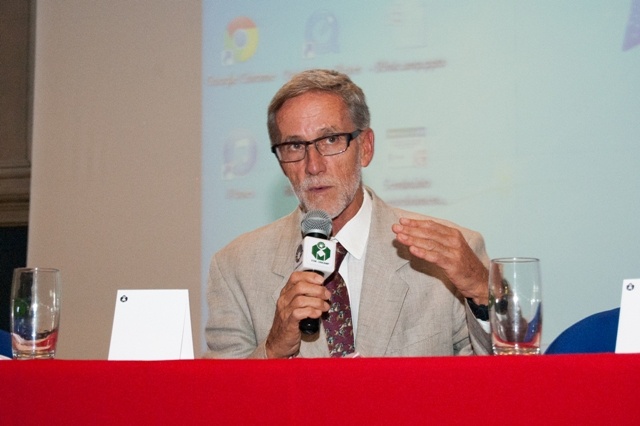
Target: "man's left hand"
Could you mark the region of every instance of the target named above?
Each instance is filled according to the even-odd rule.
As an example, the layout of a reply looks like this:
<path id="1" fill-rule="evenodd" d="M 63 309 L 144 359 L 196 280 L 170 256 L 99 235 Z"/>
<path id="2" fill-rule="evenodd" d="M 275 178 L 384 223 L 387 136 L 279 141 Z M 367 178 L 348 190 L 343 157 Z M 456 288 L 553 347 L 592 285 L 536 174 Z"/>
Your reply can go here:
<path id="1" fill-rule="evenodd" d="M 439 266 L 464 297 L 473 299 L 477 305 L 488 305 L 488 271 L 470 247 L 462 234 L 458 229 L 446 226 L 431 220 L 420 220 L 401 218 L 399 224 L 395 224 L 391 227 L 397 238 L 398 242 L 408 247 L 413 255 Z"/>

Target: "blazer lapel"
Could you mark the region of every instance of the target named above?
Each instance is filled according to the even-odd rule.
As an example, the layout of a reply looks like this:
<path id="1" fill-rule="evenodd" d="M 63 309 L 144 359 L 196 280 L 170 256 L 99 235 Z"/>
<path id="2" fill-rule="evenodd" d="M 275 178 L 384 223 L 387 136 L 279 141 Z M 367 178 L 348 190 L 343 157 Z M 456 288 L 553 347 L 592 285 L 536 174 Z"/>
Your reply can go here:
<path id="1" fill-rule="evenodd" d="M 301 214 L 299 208 L 286 217 L 280 227 L 275 233 L 275 238 L 279 239 L 275 250 L 272 268 L 272 272 L 282 279 L 269 281 L 273 287 L 273 293 L 274 303 L 278 299 L 281 289 L 287 281 L 290 275 L 294 270 L 299 259 L 297 253 L 302 253 L 301 248 L 302 238 L 300 230 L 300 224 Z"/>
<path id="2" fill-rule="evenodd" d="M 398 274 L 398 270 L 408 263 L 409 256 L 406 247 L 395 244 L 395 236 L 390 226 L 398 220 L 392 209 L 379 199 L 371 191 L 373 200 L 372 222 L 367 247 L 366 258 L 359 312 L 356 341 L 356 346 L 359 353 L 364 356 L 377 356 L 384 355 L 404 302 L 409 286 Z"/>

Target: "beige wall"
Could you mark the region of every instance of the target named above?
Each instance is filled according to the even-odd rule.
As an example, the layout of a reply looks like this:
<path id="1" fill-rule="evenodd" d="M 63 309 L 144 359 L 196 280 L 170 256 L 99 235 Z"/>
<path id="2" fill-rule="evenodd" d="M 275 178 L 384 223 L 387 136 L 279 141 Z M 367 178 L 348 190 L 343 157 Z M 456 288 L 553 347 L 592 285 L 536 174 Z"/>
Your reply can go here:
<path id="1" fill-rule="evenodd" d="M 189 288 L 196 357 L 200 351 L 200 177 L 201 115 L 200 96 L 201 42 L 201 6 L 199 1 L 145 0 L 117 0 L 90 2 L 83 0 L 37 1 L 31 201 L 28 264 L 32 266 L 53 266 L 61 269 L 64 281 L 59 359 L 103 359 L 107 357 L 117 288 Z"/>

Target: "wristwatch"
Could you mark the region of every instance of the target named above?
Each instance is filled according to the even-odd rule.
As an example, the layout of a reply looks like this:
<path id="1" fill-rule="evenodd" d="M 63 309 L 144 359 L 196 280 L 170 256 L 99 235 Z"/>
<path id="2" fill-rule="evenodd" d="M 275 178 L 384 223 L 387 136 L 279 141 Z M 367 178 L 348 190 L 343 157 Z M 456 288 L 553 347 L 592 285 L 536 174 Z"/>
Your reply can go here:
<path id="1" fill-rule="evenodd" d="M 482 321 L 489 321 L 488 305 L 479 305 L 474 302 L 472 298 L 466 298 L 467 302 L 472 312 L 476 318 Z"/>

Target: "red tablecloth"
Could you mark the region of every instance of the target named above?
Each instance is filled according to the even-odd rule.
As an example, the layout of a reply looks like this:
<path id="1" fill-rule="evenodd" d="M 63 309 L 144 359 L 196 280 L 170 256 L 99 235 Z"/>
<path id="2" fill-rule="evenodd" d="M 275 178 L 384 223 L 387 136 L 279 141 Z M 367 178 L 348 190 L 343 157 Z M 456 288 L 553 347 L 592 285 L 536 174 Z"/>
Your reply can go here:
<path id="1" fill-rule="evenodd" d="M 640 355 L 567 355 L 520 357 L 475 357 L 285 360 L 275 361 L 213 360 L 146 362 L 88 361 L 0 361 L 0 424 L 294 424 L 299 425 L 362 424 L 373 425 L 418 424 L 490 424 L 494 425 L 551 424 L 598 424 L 617 425 L 640 424 Z"/>

